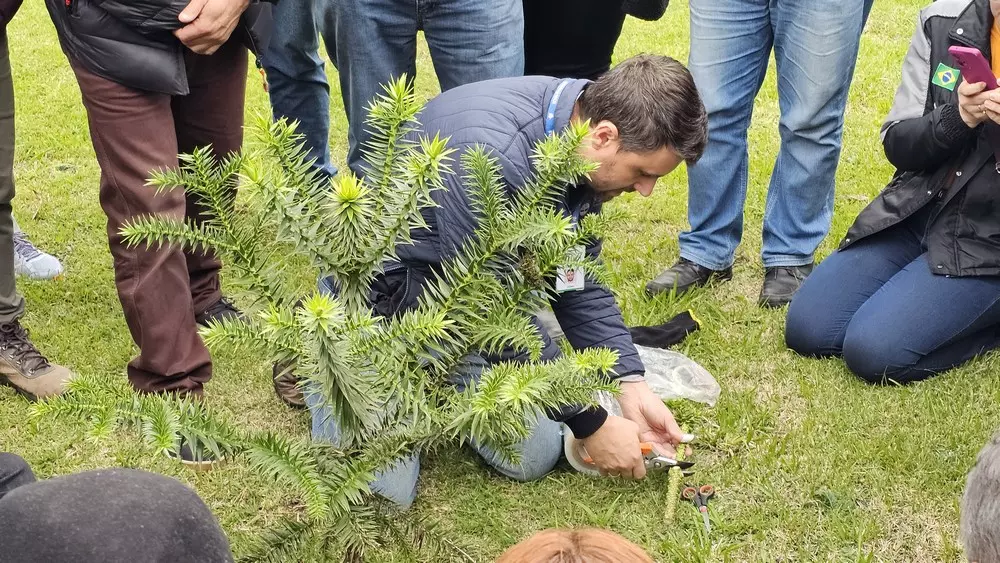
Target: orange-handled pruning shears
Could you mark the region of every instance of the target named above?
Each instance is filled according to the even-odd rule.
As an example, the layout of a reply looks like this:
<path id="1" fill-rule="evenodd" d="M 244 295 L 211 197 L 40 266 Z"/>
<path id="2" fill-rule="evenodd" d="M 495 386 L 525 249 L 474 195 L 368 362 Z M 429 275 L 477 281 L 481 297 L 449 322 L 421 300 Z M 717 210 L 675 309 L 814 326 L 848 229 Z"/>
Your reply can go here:
<path id="1" fill-rule="evenodd" d="M 682 490 L 681 497 L 685 500 L 691 501 L 701 513 L 703 520 L 706 532 L 711 532 L 711 526 L 708 511 L 708 502 L 715 494 L 714 486 L 705 484 L 698 488 L 692 487 L 687 487 Z"/>
<path id="2" fill-rule="evenodd" d="M 671 467 L 677 467 L 681 469 L 688 469 L 694 465 L 693 462 L 683 461 L 679 462 L 672 458 L 657 454 L 654 450 L 652 443 L 640 442 L 641 451 L 644 457 L 644 463 L 647 470 L 665 470 Z M 588 454 L 582 458 L 585 463 L 592 464 L 593 460 Z"/>

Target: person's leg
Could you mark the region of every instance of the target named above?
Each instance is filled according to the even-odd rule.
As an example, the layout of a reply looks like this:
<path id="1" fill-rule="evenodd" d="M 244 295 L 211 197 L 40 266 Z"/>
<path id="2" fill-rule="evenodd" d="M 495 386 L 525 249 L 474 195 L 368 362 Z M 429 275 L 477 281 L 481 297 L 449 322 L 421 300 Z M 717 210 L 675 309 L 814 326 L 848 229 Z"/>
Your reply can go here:
<path id="1" fill-rule="evenodd" d="M 532 433 L 515 447 L 520 455 L 519 463 L 515 463 L 505 460 L 501 454 L 492 448 L 475 442 L 470 444 L 488 464 L 500 473 L 515 480 L 526 482 L 540 479 L 553 470 L 563 453 L 563 442 L 562 425 L 539 413 L 529 423 L 532 427 Z M 470 355 L 465 358 L 452 380 L 460 392 L 467 386 L 478 381 L 484 371 L 489 369 L 490 361 L 478 355 Z M 546 339 L 542 362 L 558 357 L 558 347 L 554 345 L 550 339 Z M 515 361 L 521 355 L 507 355 L 504 360 Z"/>
<path id="2" fill-rule="evenodd" d="M 125 244 L 119 231 L 125 223 L 140 216 L 155 214 L 184 219 L 186 208 L 185 194 L 179 189 L 160 193 L 145 185 L 151 169 L 177 167 L 178 150 L 170 97 L 131 89 L 96 75 L 72 61 L 88 116 L 92 140 L 101 170 L 101 205 L 108 217 L 107 231 L 115 269 L 115 281 L 127 324 L 140 353 L 128 366 L 129 379 L 135 388 L 147 392 L 192 392 L 198 394 L 211 376 L 211 358 L 196 329 L 187 262 L 183 251 L 166 248 L 147 249 L 144 244 L 132 248 Z"/>
<path id="3" fill-rule="evenodd" d="M 0 500 L 8 493 L 19 487 L 35 482 L 35 477 L 26 461 L 15 454 L 0 452 Z"/>
<path id="4" fill-rule="evenodd" d="M 10 66 L 6 29 L 0 29 L 0 382 L 11 385 L 19 392 L 30 399 L 45 398 L 61 393 L 71 374 L 66 368 L 50 363 L 34 346 L 19 321 L 24 311 L 24 299 L 17 291 L 15 279 L 16 264 L 15 255 L 15 237 L 11 203 L 15 193 L 13 172 L 15 137 L 15 105 L 13 83 Z"/>
<path id="5" fill-rule="evenodd" d="M 37 482 L 20 487 L 0 500 L 0 561 L 24 563 L 102 563 L 116 561 L 216 563 L 233 561 L 228 540 L 211 511 L 191 488 L 174 479 L 149 472 L 115 468 L 84 472 Z"/>
<path id="6" fill-rule="evenodd" d="M 818 357 L 837 356 L 843 353 L 845 335 L 848 327 L 857 312 L 878 290 L 922 253 L 921 243 L 926 214 L 920 214 L 912 219 L 827 257 L 804 282 L 791 302 L 786 316 L 785 339 L 787 347 L 802 355 Z"/>
<path id="7" fill-rule="evenodd" d="M 750 123 L 754 99 L 765 77 L 772 41 L 772 35 L 768 0 L 691 0 L 691 46 L 689 66 L 708 113 L 709 137 L 706 151 L 696 165 L 688 167 L 688 216 L 691 228 L 680 235 L 680 256 L 705 268 L 720 270 L 730 267 L 742 235 L 744 202 L 746 196 L 748 171 L 747 130 Z"/>
<path id="8" fill-rule="evenodd" d="M 370 103 L 383 92 L 382 86 L 405 73 L 411 80 L 416 75 L 416 39 L 418 27 L 417 3 L 412 0 L 331 0 L 334 18 L 335 24 L 335 47 L 332 56 L 338 70 L 343 100 L 349 123 L 348 139 L 349 143 L 348 166 L 355 174 L 363 175 L 364 171 L 362 150 L 370 137 L 366 120 Z"/>
<path id="9" fill-rule="evenodd" d="M 478 0 L 431 0 L 420 3 L 420 15 L 423 28 L 437 76 L 443 91 L 463 84 L 497 78 L 521 76 L 524 70 L 524 28 L 521 0 L 493 0 L 489 2 Z"/>
<path id="10" fill-rule="evenodd" d="M 15 106 L 13 82 L 10 64 L 6 29 L 0 29 L 0 324 L 7 324 L 18 320 L 24 312 L 24 298 L 17 292 L 15 276 L 14 231 L 11 202 L 15 195 L 13 169 L 15 145 Z"/>
<path id="11" fill-rule="evenodd" d="M 326 10 L 327 2 L 312 0 L 291 0 L 277 3 L 274 8 L 274 29 L 268 50 L 261 60 L 267 75 L 272 112 L 276 120 L 283 118 L 299 123 L 297 132 L 303 136 L 309 159 L 315 159 L 315 167 L 328 176 L 334 176 L 337 171 L 331 162 L 329 150 L 329 105 L 330 91 L 323 61 L 319 53 L 319 25 L 324 21 L 315 12 L 319 10 Z M 328 42 L 328 47 L 333 47 L 333 42 Z"/>
<path id="12" fill-rule="evenodd" d="M 762 257 L 765 268 L 807 265 L 813 263 L 815 250 L 828 233 L 833 212 L 835 175 L 840 153 L 845 107 L 857 57 L 864 16 L 864 0 L 846 0 L 839 2 L 817 2 L 813 0 L 782 0 L 773 7 L 774 46 L 778 83 L 781 146 L 771 178 L 764 218 Z"/>
<path id="13" fill-rule="evenodd" d="M 524 24 L 525 75 L 539 75 L 559 77 L 596 79 L 610 68 L 614 49 L 622 30 L 625 17 L 620 0 L 523 0 Z"/>
<path id="14" fill-rule="evenodd" d="M 404 509 L 409 508 L 416 498 L 420 466 L 420 456 L 414 455 L 400 461 L 389 469 L 376 473 L 375 480 L 371 485 L 373 491 Z M 310 412 L 312 427 L 312 438 L 316 441 L 329 443 L 338 446 L 342 446 L 340 429 L 332 418 L 330 407 L 324 403 L 320 393 L 306 389 L 304 393 L 305 402 Z M 326 278 L 320 278 L 318 288 L 321 293 L 330 294 L 334 292 Z"/>
<path id="15" fill-rule="evenodd" d="M 914 260 L 876 292 L 856 313 L 848 326 L 844 343 L 844 358 L 851 371 L 870 383 L 905 383 L 921 380 L 957 366 L 1000 345 L 1000 276 L 954 277 L 934 275 L 924 253 Z"/>
<path id="16" fill-rule="evenodd" d="M 179 153 L 186 154 L 203 147 L 211 147 L 216 158 L 221 159 L 241 149 L 243 137 L 244 107 L 248 53 L 238 39 L 232 39 L 211 56 L 203 56 L 187 52 L 186 61 L 190 90 L 188 95 L 173 98 L 171 105 Z M 193 309 L 196 316 L 218 303 L 222 297 L 219 278 L 221 263 L 213 252 L 184 252 L 187 265 Z M 186 197 L 185 218 L 199 222 L 204 221 L 206 210 L 194 197 Z"/>

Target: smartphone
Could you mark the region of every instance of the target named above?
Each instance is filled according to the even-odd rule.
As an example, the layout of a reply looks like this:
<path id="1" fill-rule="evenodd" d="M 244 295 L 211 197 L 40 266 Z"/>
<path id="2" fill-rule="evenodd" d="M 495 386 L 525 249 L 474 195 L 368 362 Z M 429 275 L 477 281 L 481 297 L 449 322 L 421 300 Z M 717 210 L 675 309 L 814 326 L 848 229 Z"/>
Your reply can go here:
<path id="1" fill-rule="evenodd" d="M 952 46 L 947 50 L 960 68 L 965 81 L 970 84 L 982 82 L 986 84 L 986 90 L 991 90 L 997 88 L 997 80 L 989 64 L 983 55 L 978 49 L 960 46 Z"/>

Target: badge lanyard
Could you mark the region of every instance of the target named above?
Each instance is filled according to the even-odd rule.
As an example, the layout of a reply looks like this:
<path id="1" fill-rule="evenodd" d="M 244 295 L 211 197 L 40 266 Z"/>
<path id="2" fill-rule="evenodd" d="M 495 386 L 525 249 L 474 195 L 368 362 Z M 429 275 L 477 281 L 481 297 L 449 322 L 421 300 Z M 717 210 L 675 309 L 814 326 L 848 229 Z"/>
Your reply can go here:
<path id="1" fill-rule="evenodd" d="M 555 115 L 559 100 L 565 88 L 572 80 L 568 79 L 562 81 L 557 87 L 550 101 L 546 112 L 544 126 L 546 136 L 553 134 L 555 127 Z"/>

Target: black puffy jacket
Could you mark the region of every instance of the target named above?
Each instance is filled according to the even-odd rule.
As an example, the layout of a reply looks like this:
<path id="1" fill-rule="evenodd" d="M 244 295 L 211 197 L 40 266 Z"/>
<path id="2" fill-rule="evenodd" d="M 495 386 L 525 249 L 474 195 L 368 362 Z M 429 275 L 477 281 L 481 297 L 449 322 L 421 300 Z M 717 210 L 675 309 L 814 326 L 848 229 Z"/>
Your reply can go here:
<path id="1" fill-rule="evenodd" d="M 858 217 L 841 244 L 842 249 L 901 222 L 928 204 L 939 205 L 930 220 L 925 236 L 929 264 L 934 273 L 955 276 L 1000 275 L 1000 171 L 984 124 L 971 130 L 962 120 L 958 108 L 958 66 L 948 53 L 949 46 L 956 45 L 978 48 L 990 61 L 990 29 L 993 23 L 989 0 L 939 0 L 923 10 L 903 65 L 903 76 L 891 110 L 881 131 L 886 157 L 898 169 L 891 183 Z"/>
<path id="2" fill-rule="evenodd" d="M 184 60 L 184 46 L 171 33 L 182 26 L 178 16 L 191 0 L 46 0 L 46 4 L 57 31 L 62 47 L 69 57 L 97 75 L 132 88 L 174 95 L 186 95 L 189 91 Z M 262 15 L 258 12 L 256 17 L 269 18 L 269 12 Z M 248 26 L 246 13 L 241 27 Z M 240 29 L 236 33 L 247 34 L 247 29 Z"/>

